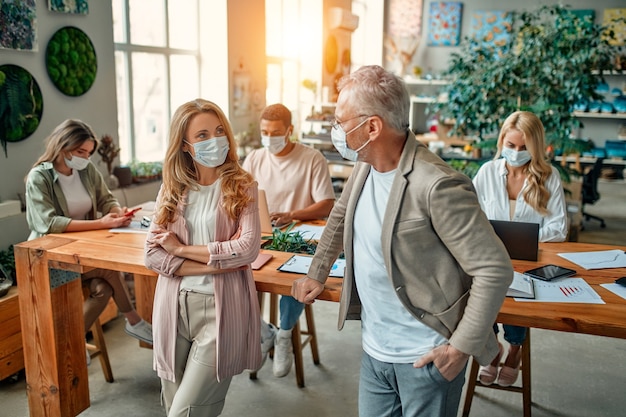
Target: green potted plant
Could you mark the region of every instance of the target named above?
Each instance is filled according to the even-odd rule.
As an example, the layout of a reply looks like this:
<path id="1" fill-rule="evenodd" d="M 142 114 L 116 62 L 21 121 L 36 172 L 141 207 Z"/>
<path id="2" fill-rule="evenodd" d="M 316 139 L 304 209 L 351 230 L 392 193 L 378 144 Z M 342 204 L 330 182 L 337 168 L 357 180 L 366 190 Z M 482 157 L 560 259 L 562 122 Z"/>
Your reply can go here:
<path id="1" fill-rule="evenodd" d="M 615 34 L 608 27 L 596 24 L 588 18 L 581 18 L 565 6 L 553 5 L 522 12 L 512 12 L 510 38 L 504 46 L 497 48 L 466 37 L 460 51 L 452 54 L 451 62 L 444 75 L 452 81 L 447 87 L 449 99 L 444 103 L 436 103 L 429 109 L 440 113 L 442 118 L 454 120 L 454 125 L 449 134 L 454 135 L 474 136 L 482 140 L 496 137 L 500 125 L 507 115 L 517 110 L 532 111 L 540 117 L 546 130 L 548 144 L 565 153 L 576 152 L 578 143 L 569 139 L 571 132 L 582 124 L 572 114 L 573 105 L 583 99 L 598 98 L 595 90 L 602 77 L 602 70 L 612 68 L 619 48 L 609 44 Z"/>

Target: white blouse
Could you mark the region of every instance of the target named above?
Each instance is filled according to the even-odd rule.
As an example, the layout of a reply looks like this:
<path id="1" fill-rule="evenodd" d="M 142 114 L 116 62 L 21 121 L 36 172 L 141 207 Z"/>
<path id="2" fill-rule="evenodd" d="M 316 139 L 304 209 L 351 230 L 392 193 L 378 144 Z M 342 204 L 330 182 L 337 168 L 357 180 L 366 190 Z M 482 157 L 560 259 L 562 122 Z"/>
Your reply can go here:
<path id="1" fill-rule="evenodd" d="M 512 217 L 510 214 L 511 210 L 508 194 L 506 189 L 507 171 L 504 158 L 486 162 L 479 170 L 473 180 L 482 209 L 490 220 L 505 220 L 535 223 L 540 224 L 539 241 L 544 242 L 557 242 L 564 241 L 567 235 L 567 214 L 564 193 L 559 174 L 556 168 L 552 167 L 552 173 L 548 178 L 545 185 L 550 193 L 550 197 L 547 206 L 549 213 L 543 216 L 524 201 L 523 192 L 528 185 L 526 180 L 517 198 Z"/>

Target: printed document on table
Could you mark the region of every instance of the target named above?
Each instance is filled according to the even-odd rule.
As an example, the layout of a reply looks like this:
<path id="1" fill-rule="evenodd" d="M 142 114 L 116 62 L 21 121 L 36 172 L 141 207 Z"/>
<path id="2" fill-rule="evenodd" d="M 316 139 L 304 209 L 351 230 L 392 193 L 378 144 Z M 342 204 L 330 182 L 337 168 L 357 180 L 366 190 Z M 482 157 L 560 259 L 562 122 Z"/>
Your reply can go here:
<path id="1" fill-rule="evenodd" d="M 558 255 L 588 270 L 593 269 L 618 268 L 626 267 L 626 254 L 621 250 L 608 250 L 604 251 L 581 252 L 565 253 L 561 253 Z"/>
<path id="2" fill-rule="evenodd" d="M 603 287 L 624 299 L 626 299 L 626 287 L 623 286 L 618 284 L 612 283 L 607 283 L 605 284 L 601 284 L 599 285 Z"/>
<path id="3" fill-rule="evenodd" d="M 303 255 L 294 255 L 276 269 L 280 271 L 302 274 L 306 274 L 308 271 L 311 263 L 312 257 Z M 337 259 L 334 263 L 329 274 L 330 277 L 339 277 L 343 279 L 345 267 L 345 259 Z"/>
<path id="4" fill-rule="evenodd" d="M 575 303 L 600 304 L 606 304 L 603 300 L 583 278 L 566 278 L 553 281 L 534 280 L 535 290 L 535 299 L 516 299 L 516 301 L 525 302 L 552 302 Z"/>
<path id="5" fill-rule="evenodd" d="M 300 232 L 302 236 L 306 239 L 320 240 L 322 233 L 324 229 L 324 226 L 318 226 L 303 224 L 293 227 L 292 232 Z"/>

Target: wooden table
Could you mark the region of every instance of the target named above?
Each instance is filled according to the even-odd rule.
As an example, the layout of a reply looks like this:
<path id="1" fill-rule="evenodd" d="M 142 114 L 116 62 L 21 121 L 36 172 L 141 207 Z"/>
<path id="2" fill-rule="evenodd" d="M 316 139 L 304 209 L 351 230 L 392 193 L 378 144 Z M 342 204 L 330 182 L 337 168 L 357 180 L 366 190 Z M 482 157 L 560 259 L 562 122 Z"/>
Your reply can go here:
<path id="1" fill-rule="evenodd" d="M 85 357 L 81 286 L 80 279 L 64 283 L 50 283 L 49 267 L 72 270 L 81 272 L 94 268 L 106 268 L 134 274 L 137 310 L 146 319 L 150 321 L 156 274 L 144 267 L 143 246 L 145 235 L 102 231 L 92 231 L 48 236 L 15 245 L 16 268 L 19 286 L 19 295 L 30 416 L 75 416 L 89 407 L 88 377 Z M 532 327 L 621 338 L 626 338 L 626 301 L 603 288 L 598 284 L 613 282 L 617 277 L 626 275 L 626 268 L 616 269 L 587 271 L 559 257 L 557 253 L 613 249 L 615 246 L 575 243 L 540 244 L 539 262 L 513 261 L 515 269 L 521 271 L 547 263 L 554 263 L 581 271 L 576 275 L 586 279 L 607 304 L 601 305 L 586 304 L 582 309 L 579 304 L 555 303 L 520 303 L 510 299 L 505 300 L 498 318 L 499 322 Z M 275 258 L 253 273 L 258 291 L 280 294 L 290 294 L 292 281 L 302 276 L 275 271 L 291 254 L 271 251 Z M 340 301 L 341 279 L 332 278 L 327 281 L 325 291 L 320 295 L 321 300 Z"/>

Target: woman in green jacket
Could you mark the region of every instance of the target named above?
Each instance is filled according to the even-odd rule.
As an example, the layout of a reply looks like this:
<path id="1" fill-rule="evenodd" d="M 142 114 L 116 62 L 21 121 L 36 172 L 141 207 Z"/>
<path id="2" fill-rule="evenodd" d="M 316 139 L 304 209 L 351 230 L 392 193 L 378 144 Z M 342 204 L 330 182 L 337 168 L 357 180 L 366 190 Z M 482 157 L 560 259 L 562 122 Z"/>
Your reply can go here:
<path id="1" fill-rule="evenodd" d="M 35 162 L 26 179 L 26 207 L 27 221 L 31 231 L 29 240 L 51 233 L 75 232 L 128 226 L 132 217 L 124 215 L 128 209 L 121 207 L 106 185 L 100 173 L 89 159 L 99 145 L 96 136 L 90 126 L 81 121 L 68 119 L 59 125 L 46 140 L 46 149 L 43 155 Z M 86 333 L 107 305 L 111 296 L 120 310 L 126 317 L 126 332 L 137 339 L 152 344 L 152 332 L 151 325 L 142 319 L 133 306 L 121 272 L 102 269 L 96 269 L 81 275 L 83 285 L 89 289 L 90 295 L 85 301 L 83 310 Z M 51 278 L 62 275 L 61 279 L 72 279 L 73 272 L 56 270 L 51 270 Z"/>

